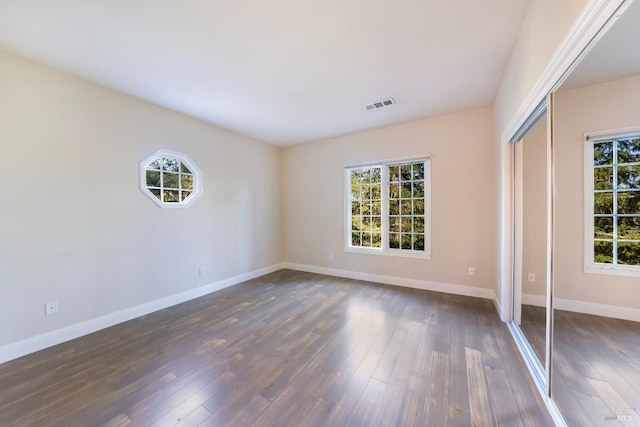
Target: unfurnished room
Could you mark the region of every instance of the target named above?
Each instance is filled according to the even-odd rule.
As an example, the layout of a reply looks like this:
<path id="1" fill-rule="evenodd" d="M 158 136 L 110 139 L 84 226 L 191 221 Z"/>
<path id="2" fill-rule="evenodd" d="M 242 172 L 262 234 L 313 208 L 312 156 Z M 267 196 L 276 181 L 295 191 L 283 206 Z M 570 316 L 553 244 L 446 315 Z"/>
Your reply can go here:
<path id="1" fill-rule="evenodd" d="M 0 0 L 0 146 L 4 156 L 0 243 L 0 426 L 367 426 L 640 426 L 640 49 L 640 3 L 636 0 L 485 0 L 163 1 Z"/>

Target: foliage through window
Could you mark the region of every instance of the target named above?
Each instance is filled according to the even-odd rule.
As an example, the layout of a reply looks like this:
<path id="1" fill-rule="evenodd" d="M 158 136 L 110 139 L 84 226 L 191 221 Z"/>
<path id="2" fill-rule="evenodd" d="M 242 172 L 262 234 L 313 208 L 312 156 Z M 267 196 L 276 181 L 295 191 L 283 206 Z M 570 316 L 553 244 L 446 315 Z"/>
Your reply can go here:
<path id="1" fill-rule="evenodd" d="M 418 160 L 387 162 L 371 165 L 350 167 L 346 168 L 348 185 L 347 228 L 346 237 L 348 249 L 367 252 L 430 257 L 429 209 L 429 160 L 422 158 Z"/>
<path id="2" fill-rule="evenodd" d="M 141 189 L 158 205 L 164 207 L 186 207 L 198 197 L 201 191 L 200 171 L 190 158 L 182 153 L 161 150 L 153 154 L 141 162 Z"/>
<path id="3" fill-rule="evenodd" d="M 591 202 L 593 218 L 592 242 L 593 254 L 592 262 L 606 266 L 617 267 L 640 266 L 640 135 L 630 137 L 618 138 L 600 138 L 590 141 L 592 181 L 593 187 Z"/>

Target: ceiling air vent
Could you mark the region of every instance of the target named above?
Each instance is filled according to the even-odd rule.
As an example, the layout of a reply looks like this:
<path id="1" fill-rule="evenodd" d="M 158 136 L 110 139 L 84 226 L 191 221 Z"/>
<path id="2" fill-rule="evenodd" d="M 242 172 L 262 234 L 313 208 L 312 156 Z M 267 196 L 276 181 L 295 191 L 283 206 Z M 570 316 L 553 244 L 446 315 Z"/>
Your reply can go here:
<path id="1" fill-rule="evenodd" d="M 365 110 L 369 111 L 374 110 L 385 107 L 395 104 L 395 102 L 393 98 L 387 98 L 364 106 Z"/>

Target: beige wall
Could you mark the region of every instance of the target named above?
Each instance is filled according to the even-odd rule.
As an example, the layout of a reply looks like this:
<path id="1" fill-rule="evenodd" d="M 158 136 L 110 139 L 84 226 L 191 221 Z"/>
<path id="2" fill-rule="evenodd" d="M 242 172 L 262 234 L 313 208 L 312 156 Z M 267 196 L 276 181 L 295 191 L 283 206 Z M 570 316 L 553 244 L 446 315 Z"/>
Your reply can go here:
<path id="1" fill-rule="evenodd" d="M 583 88 L 559 92 L 556 98 L 555 122 L 556 166 L 556 270 L 554 295 L 559 298 L 634 308 L 640 308 L 640 294 L 639 279 L 584 273 L 584 133 L 640 126 L 640 76 L 628 78 Z"/>
<path id="2" fill-rule="evenodd" d="M 4 158 L 2 170 L 3 186 L 0 255 L 0 326 L 0 346 L 185 291 L 281 262 L 280 221 L 280 149 L 91 84 L 5 53 L 0 53 L 0 144 Z M 138 188 L 138 162 L 159 147 L 187 152 L 204 172 L 204 194 L 190 209 L 161 209 L 145 196 Z M 44 317 L 44 302 L 57 299 L 60 313 Z M 206 267 L 206 276 L 199 277 L 198 268 Z"/>
<path id="3" fill-rule="evenodd" d="M 546 240 L 547 196 L 547 171 L 546 167 L 547 161 L 547 124 L 546 115 L 522 138 L 522 158 L 523 177 L 522 188 L 523 205 L 522 266 L 522 294 L 546 295 Z M 528 282 L 528 273 L 535 273 L 535 282 Z"/>
<path id="4" fill-rule="evenodd" d="M 494 190 L 496 194 L 496 210 L 497 214 L 494 218 L 496 230 L 500 233 L 496 238 L 495 257 L 497 276 L 495 290 L 499 306 L 506 307 L 502 300 L 510 297 L 510 293 L 506 288 L 512 285 L 508 266 L 504 265 L 502 256 L 511 253 L 510 238 L 502 228 L 502 224 L 511 217 L 510 201 L 504 204 L 504 198 L 511 194 L 511 163 L 505 160 L 509 155 L 503 140 L 503 135 L 523 103 L 545 71 L 558 48 L 571 29 L 588 0 L 533 0 L 503 77 L 493 105 L 494 131 L 494 162 L 498 170 L 494 184 Z M 501 318 L 506 321 L 510 316 L 502 309 Z"/>
<path id="5" fill-rule="evenodd" d="M 292 147 L 284 149 L 282 161 L 283 173 L 283 243 L 285 261 L 307 265 L 451 284 L 491 288 L 495 280 L 493 248 L 495 244 L 493 183 L 495 179 L 495 168 L 492 151 L 492 118 L 490 109 L 479 109 Z M 431 153 L 432 201 L 432 260 L 348 253 L 344 251 L 344 167 L 348 164 L 412 156 Z M 469 266 L 476 267 L 476 276 L 468 276 Z"/>

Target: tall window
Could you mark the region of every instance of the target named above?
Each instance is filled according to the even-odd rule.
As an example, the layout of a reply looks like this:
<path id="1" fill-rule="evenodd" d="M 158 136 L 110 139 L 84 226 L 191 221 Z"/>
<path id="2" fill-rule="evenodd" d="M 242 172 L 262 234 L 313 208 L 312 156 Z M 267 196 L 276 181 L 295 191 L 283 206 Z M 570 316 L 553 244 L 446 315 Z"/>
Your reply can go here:
<path id="1" fill-rule="evenodd" d="M 351 166 L 346 168 L 347 195 L 346 220 L 346 249 L 352 251 L 415 257 L 430 257 L 430 178 L 428 157 L 399 161 L 382 162 L 360 166 Z"/>
<path id="2" fill-rule="evenodd" d="M 629 272 L 640 275 L 640 131 L 638 134 L 619 137 L 600 135 L 588 138 L 585 160 L 588 164 L 586 171 L 587 188 L 586 203 L 587 219 L 586 260 L 587 270 L 601 272 L 608 269 L 610 274 Z"/>

